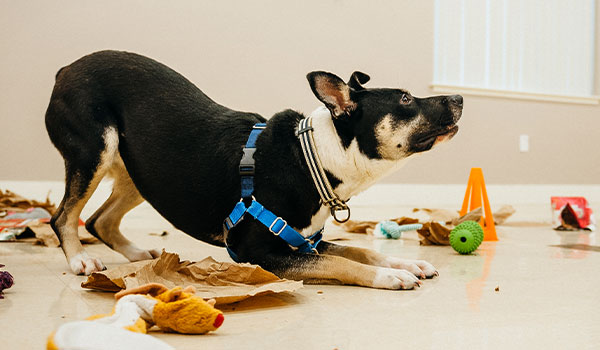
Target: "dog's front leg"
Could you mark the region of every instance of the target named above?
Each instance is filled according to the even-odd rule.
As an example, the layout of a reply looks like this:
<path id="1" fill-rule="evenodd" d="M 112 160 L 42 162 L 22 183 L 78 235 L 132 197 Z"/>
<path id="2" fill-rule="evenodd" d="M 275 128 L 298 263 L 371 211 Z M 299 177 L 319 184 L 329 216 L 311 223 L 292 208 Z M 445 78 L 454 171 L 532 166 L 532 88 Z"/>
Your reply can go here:
<path id="1" fill-rule="evenodd" d="M 261 266 L 282 278 L 297 280 L 303 280 L 307 283 L 349 284 L 384 289 L 412 289 L 419 286 L 421 282 L 410 272 L 405 270 L 387 267 L 380 267 L 364 264 L 338 256 L 301 253 L 294 252 L 288 255 L 269 255 L 257 260 Z"/>
<path id="2" fill-rule="evenodd" d="M 323 254 L 339 256 L 354 261 L 364 264 L 399 269 L 408 270 L 416 276 L 420 278 L 431 278 L 438 274 L 434 266 L 427 262 L 422 260 L 410 260 L 387 256 L 368 249 L 339 245 L 323 241 L 318 246 L 319 253 Z"/>

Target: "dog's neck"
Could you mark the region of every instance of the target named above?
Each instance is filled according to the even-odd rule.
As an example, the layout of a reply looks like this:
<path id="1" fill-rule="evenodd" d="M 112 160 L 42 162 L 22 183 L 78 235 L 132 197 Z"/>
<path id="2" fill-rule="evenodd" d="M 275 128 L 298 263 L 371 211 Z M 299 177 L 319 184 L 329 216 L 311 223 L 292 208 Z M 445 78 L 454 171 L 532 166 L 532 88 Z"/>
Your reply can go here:
<path id="1" fill-rule="evenodd" d="M 352 141 L 349 147 L 344 147 L 335 127 L 329 110 L 324 107 L 320 107 L 311 113 L 315 147 L 324 169 L 342 182 L 334 188 L 334 192 L 343 200 L 347 200 L 363 191 L 385 176 L 397 170 L 405 163 L 406 159 L 395 161 L 369 158 L 360 151 L 356 138 Z M 325 222 L 330 217 L 330 208 L 324 203 L 319 210 L 312 216 L 310 225 L 300 230 L 303 235 L 308 236 L 324 226 Z"/>
<path id="2" fill-rule="evenodd" d="M 372 159 L 368 157 L 360 150 L 356 138 L 352 141 L 349 147 L 344 147 L 333 123 L 329 110 L 322 106 L 311 113 L 312 121 L 314 132 L 315 147 L 322 163 L 323 168 L 343 182 L 334 189 L 336 194 L 341 198 L 346 200 L 363 191 L 385 176 L 396 170 L 404 164 L 406 160 L 395 161 L 380 159 Z"/>

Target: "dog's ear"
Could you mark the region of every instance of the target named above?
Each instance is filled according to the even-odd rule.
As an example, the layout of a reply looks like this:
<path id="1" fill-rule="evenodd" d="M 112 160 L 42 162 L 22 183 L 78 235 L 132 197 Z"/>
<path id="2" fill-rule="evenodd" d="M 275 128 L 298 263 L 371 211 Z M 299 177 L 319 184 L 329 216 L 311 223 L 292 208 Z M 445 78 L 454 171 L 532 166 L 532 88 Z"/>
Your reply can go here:
<path id="1" fill-rule="evenodd" d="M 315 95 L 331 112 L 332 116 L 339 117 L 350 114 L 356 107 L 356 103 L 352 100 L 350 95 L 351 89 L 341 78 L 331 73 L 320 71 L 316 71 L 308 74 L 307 77 L 312 90 Z"/>
<path id="2" fill-rule="evenodd" d="M 366 83 L 370 80 L 370 76 L 366 74 L 359 71 L 355 71 L 351 76 L 348 82 L 348 86 L 357 91 L 362 90 L 365 88 L 361 85 Z"/>

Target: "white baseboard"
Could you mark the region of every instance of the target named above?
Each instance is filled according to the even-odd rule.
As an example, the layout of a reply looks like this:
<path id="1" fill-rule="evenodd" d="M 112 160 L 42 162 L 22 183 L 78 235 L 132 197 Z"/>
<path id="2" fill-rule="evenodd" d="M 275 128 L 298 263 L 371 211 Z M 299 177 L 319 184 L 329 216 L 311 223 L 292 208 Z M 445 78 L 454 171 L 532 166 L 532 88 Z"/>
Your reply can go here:
<path id="1" fill-rule="evenodd" d="M 436 206 L 453 206 L 460 207 L 463 201 L 467 185 L 447 184 L 442 185 L 406 184 L 377 184 L 352 199 L 352 203 L 356 205 L 377 206 L 386 205 L 431 207 Z M 550 204 L 550 196 L 583 196 L 591 203 L 600 203 L 600 185 L 529 185 L 487 185 L 486 187 L 490 203 L 501 205 L 507 204 L 516 205 Z"/>
<path id="2" fill-rule="evenodd" d="M 467 185 L 447 184 L 377 184 L 352 199 L 351 204 L 355 206 L 413 206 L 417 207 L 452 206 L 461 207 Z M 487 185 L 488 197 L 491 203 L 498 205 L 509 204 L 514 205 L 518 204 L 529 205 L 538 204 L 549 205 L 551 196 L 583 196 L 591 203 L 600 204 L 600 185 Z M 49 193 L 51 201 L 59 203 L 64 192 L 64 183 L 59 181 L 0 181 L 0 189 L 10 190 L 32 199 L 44 200 Z M 110 181 L 103 181 L 90 201 L 99 204 L 109 195 L 111 190 Z"/>

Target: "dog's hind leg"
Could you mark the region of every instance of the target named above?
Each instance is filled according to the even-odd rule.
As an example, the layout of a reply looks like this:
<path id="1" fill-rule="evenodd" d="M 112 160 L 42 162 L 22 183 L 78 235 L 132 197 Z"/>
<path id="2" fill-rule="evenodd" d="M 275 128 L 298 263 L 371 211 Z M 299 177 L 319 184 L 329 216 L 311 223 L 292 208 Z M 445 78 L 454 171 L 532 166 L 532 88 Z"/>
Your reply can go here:
<path id="1" fill-rule="evenodd" d="M 58 237 L 70 267 L 74 273 L 88 275 L 93 272 L 105 269 L 101 261 L 88 255 L 79 240 L 78 233 L 79 219 L 83 208 L 108 170 L 107 164 L 110 160 L 105 151 L 94 152 L 89 149 L 81 149 L 65 157 L 66 179 L 65 194 L 57 210 L 51 220 L 51 225 Z M 78 158 L 75 154 L 81 154 Z"/>
<path id="2" fill-rule="evenodd" d="M 131 261 L 137 261 L 155 258 L 160 255 L 160 251 L 156 250 L 143 250 L 137 247 L 125 237 L 121 233 L 119 227 L 123 216 L 129 211 L 144 201 L 127 172 L 120 156 L 116 156 L 112 166 L 107 175 L 114 178 L 113 191 L 107 200 L 86 222 L 86 226 L 87 230 L 107 245 L 124 256 Z"/>

